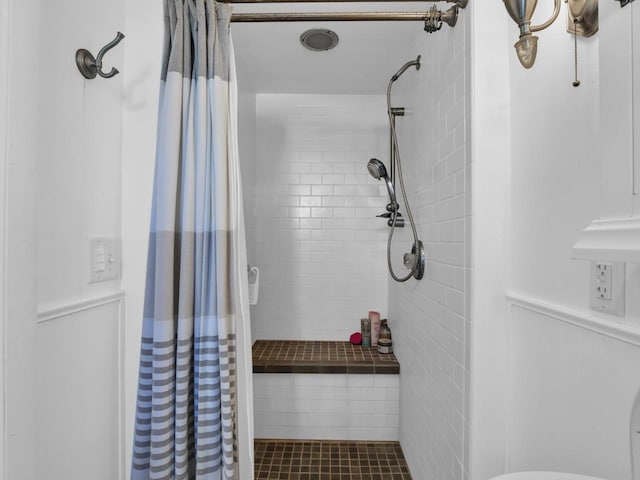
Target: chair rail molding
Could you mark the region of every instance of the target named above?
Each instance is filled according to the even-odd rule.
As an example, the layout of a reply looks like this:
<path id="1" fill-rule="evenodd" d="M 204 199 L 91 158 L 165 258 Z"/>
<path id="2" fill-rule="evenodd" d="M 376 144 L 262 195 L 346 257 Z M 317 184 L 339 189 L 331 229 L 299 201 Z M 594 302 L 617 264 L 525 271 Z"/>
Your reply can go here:
<path id="1" fill-rule="evenodd" d="M 548 303 L 541 300 L 514 292 L 508 292 L 506 295 L 506 301 L 512 307 L 516 307 L 533 312 L 546 317 L 561 321 L 570 325 L 588 330 L 595 333 L 633 345 L 640 346 L 640 328 L 602 318 L 589 312 L 585 312 L 559 305 Z"/>
<path id="2" fill-rule="evenodd" d="M 54 320 L 91 309 L 100 307 L 111 303 L 124 302 L 124 291 L 118 290 L 98 296 L 69 302 L 53 306 L 47 306 L 39 308 L 37 314 L 37 324 Z"/>
<path id="3" fill-rule="evenodd" d="M 572 248 L 572 258 L 577 259 L 598 261 L 602 260 L 635 263 L 640 263 L 640 217 L 634 217 L 603 219 L 594 220 L 591 224 L 582 231 L 578 240 Z"/>

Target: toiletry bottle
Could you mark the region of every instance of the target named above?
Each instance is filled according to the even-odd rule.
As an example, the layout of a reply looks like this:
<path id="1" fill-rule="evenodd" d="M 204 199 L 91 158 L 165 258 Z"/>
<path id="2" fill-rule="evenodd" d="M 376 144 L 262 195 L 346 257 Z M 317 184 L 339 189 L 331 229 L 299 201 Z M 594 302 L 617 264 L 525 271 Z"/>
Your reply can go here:
<path id="1" fill-rule="evenodd" d="M 392 340 L 391 339 L 391 331 L 389 327 L 388 326 L 387 319 L 382 319 L 380 325 L 379 340 L 384 339 Z"/>
<path id="2" fill-rule="evenodd" d="M 378 352 L 382 354 L 388 354 L 393 352 L 392 346 L 391 331 L 388 326 L 387 319 L 382 319 L 381 322 L 378 343 Z"/>
<path id="3" fill-rule="evenodd" d="M 378 353 L 383 354 L 389 354 L 393 352 L 392 344 L 391 340 L 382 338 L 378 340 L 378 345 L 377 347 Z"/>
<path id="4" fill-rule="evenodd" d="M 369 318 L 371 326 L 371 346 L 377 346 L 379 336 L 380 326 L 380 313 L 375 311 L 369 311 Z"/>
<path id="5" fill-rule="evenodd" d="M 361 327 L 362 343 L 361 343 L 363 347 L 371 347 L 371 321 L 367 318 L 362 318 L 361 321 Z"/>

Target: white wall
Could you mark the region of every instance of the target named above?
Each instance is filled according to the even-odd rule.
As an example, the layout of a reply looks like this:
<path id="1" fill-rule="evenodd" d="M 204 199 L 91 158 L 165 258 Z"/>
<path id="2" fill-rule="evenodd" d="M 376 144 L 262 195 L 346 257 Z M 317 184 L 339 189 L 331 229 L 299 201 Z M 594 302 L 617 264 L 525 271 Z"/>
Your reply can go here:
<path id="1" fill-rule="evenodd" d="M 493 1 L 477 9 L 475 2 L 470 5 L 472 23 L 472 132 L 472 231 L 473 241 L 471 263 L 473 267 L 471 302 L 472 331 L 471 360 L 472 383 L 471 400 L 471 456 L 470 461 L 471 479 L 489 479 L 504 472 L 506 449 L 507 374 L 506 353 L 507 344 L 505 295 L 509 272 L 508 254 L 509 250 L 508 231 L 510 204 L 511 119 L 510 72 L 509 60 L 513 54 L 511 21 L 505 13 L 503 5 Z"/>
<path id="2" fill-rule="evenodd" d="M 475 191 L 474 258 L 476 275 L 474 281 L 474 428 L 481 426 L 474 436 L 473 477 L 482 480 L 504 471 L 531 470 L 561 470 L 609 478 L 630 478 L 628 424 L 631 404 L 639 387 L 636 374 L 640 353 L 637 346 L 637 268 L 627 266 L 627 317 L 620 319 L 589 310 L 589 268 L 587 262 L 571 259 L 571 250 L 584 227 L 601 215 L 625 216 L 632 214 L 630 132 L 625 126 L 631 79 L 625 72 L 630 71 L 626 35 L 630 35 L 630 8 L 621 9 L 617 2 L 600 2 L 600 32 L 592 39 L 579 39 L 581 87 L 573 88 L 573 38 L 565 32 L 564 8 L 559 21 L 541 33 L 537 61 L 532 70 L 523 70 L 511 48 L 508 52 L 487 48 L 476 52 L 475 111 L 476 130 L 474 147 L 475 187 L 479 189 L 492 178 L 507 180 L 507 189 L 499 181 L 487 184 L 504 192 Z M 509 79 L 501 90 L 483 83 L 489 76 L 481 71 L 482 65 L 502 65 L 505 53 L 510 64 Z M 490 122 L 481 122 L 480 106 L 491 104 L 511 123 L 502 136 L 496 135 Z M 509 162 L 501 161 L 504 171 L 498 172 L 482 137 L 489 135 L 510 152 Z M 515 41 L 518 29 L 504 12 L 494 12 L 507 22 L 508 38 Z M 476 38 L 487 38 L 483 31 L 484 11 L 475 12 Z M 494 215 L 494 231 L 489 233 L 479 214 Z M 496 421 L 497 432 L 488 437 L 487 417 Z M 615 340 L 602 333 L 618 329 L 625 341 Z M 496 280 L 496 267 L 504 266 L 509 276 Z M 506 110 L 502 108 L 505 90 L 511 94 Z M 496 390 L 489 387 L 496 380 L 507 387 Z M 509 294 L 511 308 L 497 296 Z M 504 408 L 502 416 L 491 401 L 495 400 Z M 503 254 L 497 254 L 496 245 L 503 245 Z M 509 208 L 504 208 L 504 199 L 510 199 Z M 495 221 L 495 217 L 507 217 L 507 221 Z"/>
<path id="3" fill-rule="evenodd" d="M 256 438 L 264 438 L 375 441 L 398 441 L 399 425 L 399 375 L 375 374 L 254 374 L 255 420 Z"/>
<path id="4" fill-rule="evenodd" d="M 374 216 L 383 212 L 388 199 L 384 185 L 369 175 L 365 166 L 371 157 L 384 158 L 387 146 L 384 99 L 378 96 L 282 95 L 258 94 L 257 102 L 256 185 L 244 187 L 254 190 L 255 263 L 261 270 L 259 303 L 254 309 L 254 339 L 279 339 L 347 340 L 352 332 L 360 330 L 360 320 L 370 310 L 377 310 L 386 317 L 386 221 Z"/>
<path id="5" fill-rule="evenodd" d="M 0 214 L 0 306 L 0 353 L 0 403 L 1 412 L 6 412 L 6 397 L 5 393 L 6 381 L 5 375 L 6 361 L 7 291 L 6 271 L 7 265 L 6 247 L 7 243 L 7 220 L 8 194 L 6 181 L 9 160 L 8 155 L 8 148 L 9 102 L 9 47 L 11 34 L 10 26 L 11 22 L 10 14 L 11 2 L 7 0 L 0 0 L 0 66 Z M 6 476 L 5 445 L 6 429 L 5 414 L 0 416 L 0 479 L 5 480 Z"/>
<path id="6" fill-rule="evenodd" d="M 640 214 L 638 195 L 635 201 L 635 208 L 632 194 L 633 164 L 631 160 L 633 155 L 633 85 L 638 80 L 633 78 L 632 58 L 633 30 L 638 31 L 640 19 L 636 14 L 636 25 L 633 24 L 632 12 L 638 10 L 637 5 L 629 5 L 621 10 L 618 4 L 607 3 L 599 5 L 600 25 L 599 44 L 600 80 L 601 84 L 600 95 L 601 154 L 600 185 L 602 200 L 599 213 L 603 217 L 626 217 Z"/>
<path id="7" fill-rule="evenodd" d="M 125 3 L 125 15 L 127 38 L 123 73 L 124 85 L 122 167 L 122 224 L 123 270 L 122 287 L 125 292 L 125 339 L 124 350 L 126 445 L 125 451 L 127 471 L 131 462 L 137 389 L 147 256 L 156 141 L 156 133 L 163 32 L 164 27 L 162 5 L 157 1 L 146 0 Z"/>
<path id="8" fill-rule="evenodd" d="M 74 2 L 59 6 L 46 1 L 11 2 L 9 46 L 8 168 L 7 253 L 7 328 L 6 332 L 7 378 L 7 478 L 86 478 L 87 468 L 97 469 L 104 478 L 118 478 L 121 473 L 121 407 L 119 280 L 89 285 L 88 236 L 120 237 L 121 79 L 86 81 L 77 70 L 73 57 L 76 49 L 84 46 L 95 52 L 123 28 L 123 3 Z M 78 398 L 89 399 L 70 385 L 92 387 L 86 376 L 93 375 L 105 393 L 88 401 L 76 403 Z M 122 47 L 106 56 L 105 65 L 122 65 Z M 82 444 L 80 450 L 69 448 L 77 438 L 100 439 Z M 90 361 L 74 354 L 76 347 L 92 353 Z M 112 411 L 112 417 L 95 417 L 95 411 Z M 50 463 L 52 457 L 67 468 L 60 469 Z M 103 339 L 100 332 L 115 333 Z"/>
<path id="9" fill-rule="evenodd" d="M 470 289 L 470 217 L 471 211 L 469 135 L 470 96 L 469 91 L 469 10 L 461 11 L 457 26 L 453 29 L 445 27 L 435 35 L 418 34 L 414 46 L 398 64 L 422 54 L 422 68 L 418 71 L 410 69 L 394 85 L 392 106 L 405 106 L 408 114 L 397 120 L 400 152 L 409 201 L 416 219 L 419 236 L 424 243 L 427 257 L 425 277 L 419 281 L 413 279 L 401 284 L 389 280 L 389 323 L 394 336 L 395 352 L 400 362 L 401 444 L 414 478 L 468 479 L 469 415 L 469 356 L 471 323 L 468 313 Z M 395 271 L 404 276 L 407 272 L 401 265 L 402 253 L 410 251 L 412 240 L 408 226 L 394 238 L 393 258 Z"/>
<path id="10" fill-rule="evenodd" d="M 620 69 L 631 60 L 614 54 L 622 43 L 620 22 L 630 24 L 630 10 L 606 3 L 600 5 L 601 30 L 597 37 L 582 41 L 582 85 L 577 89 L 571 86 L 572 65 L 563 53 L 571 48 L 571 38 L 563 30 L 563 25 L 555 25 L 544 37 L 545 42 L 556 47 L 540 51 L 538 71 L 529 77 L 513 63 L 512 78 L 512 244 L 510 289 L 517 295 L 570 310 L 580 317 L 598 319 L 615 327 L 620 319 L 589 311 L 589 263 L 570 259 L 570 250 L 583 227 L 601 215 L 630 215 L 632 207 L 630 138 L 624 143 L 624 130 L 611 123 L 612 115 L 605 110 L 612 107 L 621 115 L 620 106 L 629 104 L 630 75 L 610 76 L 611 66 Z M 564 324 L 514 306 L 509 327 L 509 358 L 511 381 L 508 469 L 519 469 L 532 467 L 565 470 L 609 478 L 631 478 L 627 434 L 631 403 L 640 385 L 631 367 L 640 361 L 640 349 Z M 624 322 L 637 326 L 637 299 L 632 285 L 637 283 L 637 270 L 630 266 L 627 281 L 628 314 Z M 529 123 L 538 125 L 535 153 L 525 148 L 530 141 L 524 115 Z M 544 401 L 531 394 L 544 391 Z M 526 384 L 517 380 L 523 374 L 529 378 Z M 525 100 L 525 94 L 537 101 Z"/>
<path id="11" fill-rule="evenodd" d="M 103 480 L 124 479 L 122 392 L 121 325 L 121 305 L 117 300 L 76 312 L 70 312 L 40 324 L 36 331 L 36 350 L 46 355 L 46 361 L 39 362 L 36 377 L 36 410 L 37 436 L 35 446 L 37 461 L 36 479 L 85 479 L 89 478 Z"/>
<path id="12" fill-rule="evenodd" d="M 242 180 L 243 190 L 243 201 L 244 205 L 247 249 L 247 257 L 250 265 L 255 264 L 256 235 L 255 208 L 254 204 L 257 166 L 256 161 L 256 94 L 240 90 L 238 97 L 238 146 Z"/>
<path id="13" fill-rule="evenodd" d="M 600 200 L 599 169 L 599 118 L 598 37 L 580 40 L 580 69 L 581 85 L 577 88 L 572 87 L 573 63 L 570 58 L 572 37 L 564 32 L 564 22 L 559 21 L 541 34 L 537 63 L 530 72 L 523 69 L 511 51 L 511 173 L 511 290 L 556 303 L 588 306 L 588 264 L 571 259 L 571 249 L 582 229 L 598 216 Z"/>
<path id="14" fill-rule="evenodd" d="M 36 438 L 35 409 L 35 357 L 36 277 L 35 264 L 36 204 L 35 199 L 36 143 L 32 141 L 33 121 L 37 114 L 37 102 L 32 97 L 37 85 L 36 64 L 29 60 L 38 56 L 38 38 L 30 25 L 39 18 L 36 2 L 11 2 L 9 12 L 8 59 L 7 98 L 6 153 L 8 162 L 5 181 L 6 195 L 6 289 L 5 372 L 5 443 L 6 453 L 5 478 L 35 479 L 35 458 L 32 448 Z"/>
<path id="15" fill-rule="evenodd" d="M 96 50 L 114 38 L 117 31 L 124 29 L 123 6 L 115 4 L 104 5 L 97 2 L 68 2 L 64 7 L 48 2 L 41 2 L 39 9 L 42 20 L 39 26 L 39 43 L 51 53 L 38 59 L 41 71 L 56 71 L 56 75 L 38 75 L 36 99 L 39 112 L 33 120 L 38 136 L 37 147 L 38 261 L 38 302 L 40 310 L 59 305 L 59 303 L 112 292 L 120 288 L 120 279 L 89 285 L 89 247 L 88 236 L 120 237 L 120 161 L 122 145 L 122 75 L 109 80 L 98 78 L 90 82 L 80 75 L 75 65 L 73 52 L 80 47 Z M 124 43 L 104 57 L 105 69 L 116 65 L 122 68 Z M 91 18 L 100 18 L 100 22 L 91 22 Z M 60 34 L 64 27 L 68 34 Z M 72 13 L 77 19 L 71 20 Z"/>
<path id="16" fill-rule="evenodd" d="M 510 382 L 510 404 L 507 469 L 512 471 L 533 470 L 567 471 L 609 479 L 632 480 L 629 450 L 629 425 L 631 408 L 638 389 L 637 373 L 640 368 L 640 342 L 626 343 L 517 306 L 513 306 L 510 322 L 509 348 Z"/>

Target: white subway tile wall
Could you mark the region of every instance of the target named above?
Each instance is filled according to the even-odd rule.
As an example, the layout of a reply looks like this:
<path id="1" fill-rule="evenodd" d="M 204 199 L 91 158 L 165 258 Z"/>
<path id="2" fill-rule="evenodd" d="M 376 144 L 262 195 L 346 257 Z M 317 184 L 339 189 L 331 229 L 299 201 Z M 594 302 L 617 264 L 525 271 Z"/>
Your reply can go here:
<path id="1" fill-rule="evenodd" d="M 249 260 L 261 270 L 259 303 L 252 310 L 253 338 L 261 339 L 347 340 L 350 334 L 360 329 L 360 320 L 370 310 L 379 310 L 384 317 L 387 312 L 386 221 L 375 216 L 384 212 L 388 201 L 384 185 L 369 175 L 366 166 L 371 157 L 384 158 L 388 145 L 385 102 L 383 96 L 280 95 L 258 94 L 256 98 L 257 120 L 256 184 L 253 189 L 253 209 L 249 221 L 254 222 L 256 258 Z"/>
<path id="2" fill-rule="evenodd" d="M 350 440 L 372 440 L 397 441 L 399 424 L 399 375 L 305 374 L 254 374 L 255 437 L 260 438 Z"/>
<path id="3" fill-rule="evenodd" d="M 250 264 L 255 258 L 255 222 L 251 220 L 251 215 L 253 200 L 252 194 L 256 180 L 256 163 L 255 159 L 256 147 L 255 141 L 256 137 L 256 111 L 255 94 L 251 94 L 240 91 L 238 97 L 238 133 L 239 155 L 243 188 L 243 204 L 245 216 L 246 237 L 247 253 Z"/>
<path id="4" fill-rule="evenodd" d="M 468 478 L 469 410 L 469 378 L 470 319 L 468 315 L 470 267 L 470 157 L 468 147 L 470 98 L 467 93 L 469 60 L 467 43 L 468 12 L 462 10 L 458 25 L 452 29 L 442 29 L 437 35 L 421 36 L 412 52 L 407 52 L 407 60 L 422 53 L 422 68 L 417 72 L 411 69 L 394 85 L 393 106 L 404 106 L 409 112 L 397 121 L 404 176 L 409 199 L 427 255 L 427 265 L 424 279 L 401 284 L 390 281 L 389 296 L 389 323 L 393 331 L 395 352 L 401 365 L 401 444 L 414 479 L 461 480 Z M 408 251 L 412 242 L 406 227 L 394 240 L 394 266 L 401 274 L 401 252 Z"/>

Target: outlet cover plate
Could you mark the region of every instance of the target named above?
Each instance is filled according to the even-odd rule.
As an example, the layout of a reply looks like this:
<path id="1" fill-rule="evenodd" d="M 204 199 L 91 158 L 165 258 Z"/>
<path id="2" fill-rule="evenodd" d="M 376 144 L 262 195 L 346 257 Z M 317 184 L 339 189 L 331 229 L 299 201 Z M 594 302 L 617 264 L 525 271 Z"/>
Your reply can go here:
<path id="1" fill-rule="evenodd" d="M 592 310 L 612 315 L 621 316 L 625 316 L 625 262 L 618 262 L 590 261 L 591 268 L 590 289 L 590 305 Z"/>

